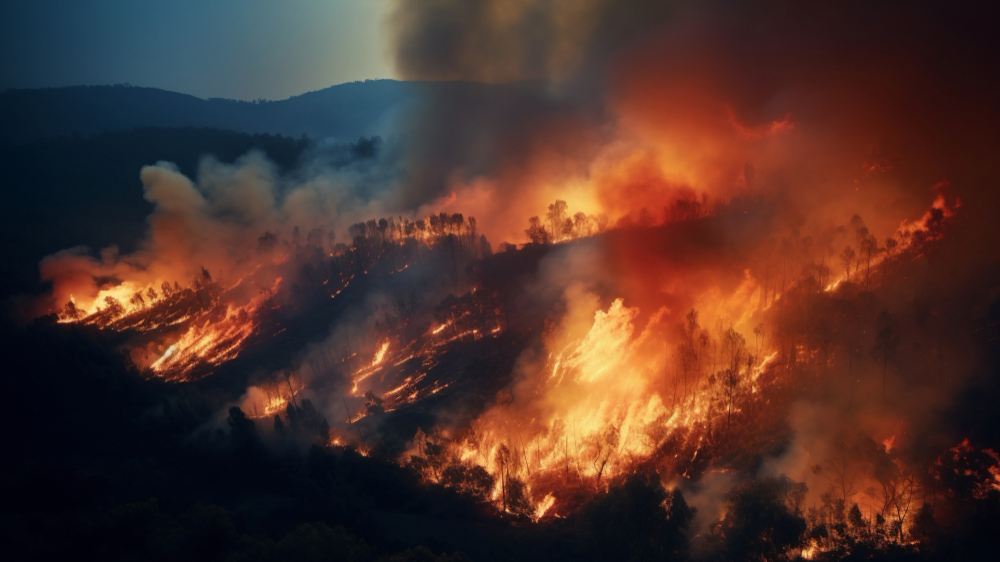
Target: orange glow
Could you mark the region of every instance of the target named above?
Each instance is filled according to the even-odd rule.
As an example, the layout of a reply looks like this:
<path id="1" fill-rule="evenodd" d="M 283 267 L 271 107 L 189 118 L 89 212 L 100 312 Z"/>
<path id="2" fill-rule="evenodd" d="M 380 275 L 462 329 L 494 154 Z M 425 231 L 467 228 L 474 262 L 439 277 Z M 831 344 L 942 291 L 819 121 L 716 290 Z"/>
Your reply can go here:
<path id="1" fill-rule="evenodd" d="M 607 308 L 594 311 L 591 325 L 583 335 L 553 349 L 541 373 L 514 393 L 540 397 L 526 404 L 497 405 L 477 418 L 467 438 L 453 443 L 453 456 L 463 462 L 477 463 L 496 475 L 501 469 L 496 460 L 502 446 L 511 451 L 512 462 L 507 469 L 528 482 L 534 501 L 536 519 L 541 517 L 556 504 L 558 492 L 552 485 L 569 477 L 600 483 L 630 471 L 636 463 L 648 459 L 671 431 L 705 423 L 712 409 L 706 382 L 699 378 L 688 382 L 690 393 L 679 393 L 679 375 L 664 373 L 663 366 L 668 359 L 660 339 L 665 311 L 654 314 L 637 334 L 635 323 L 641 311 L 617 299 Z M 564 335 L 552 335 L 552 345 Z"/>
<path id="2" fill-rule="evenodd" d="M 548 511 L 555 503 L 555 497 L 549 492 L 537 505 L 535 511 L 535 519 L 538 520 L 545 516 Z"/>
<path id="3" fill-rule="evenodd" d="M 372 362 L 372 367 L 379 365 L 384 359 L 387 352 L 389 348 L 389 341 L 384 341 L 376 352 Z"/>

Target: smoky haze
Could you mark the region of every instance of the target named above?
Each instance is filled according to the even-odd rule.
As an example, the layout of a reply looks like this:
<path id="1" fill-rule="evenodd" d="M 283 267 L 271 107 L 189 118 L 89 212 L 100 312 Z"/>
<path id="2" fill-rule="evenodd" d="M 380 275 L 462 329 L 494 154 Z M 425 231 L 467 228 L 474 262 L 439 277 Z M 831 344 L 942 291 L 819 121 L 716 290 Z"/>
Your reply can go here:
<path id="1" fill-rule="evenodd" d="M 902 2 L 801 5 L 782 2 L 663 3 L 659 2 L 435 2 L 398 2 L 388 21 L 398 74 L 408 79 L 532 82 L 521 87 L 526 93 L 498 103 L 447 93 L 430 102 L 415 132 L 421 170 L 406 196 L 425 200 L 454 194 L 496 217 L 488 222 L 494 238 L 514 238 L 519 231 L 514 224 L 559 197 L 586 212 L 605 211 L 614 218 L 646 208 L 656 214 L 673 199 L 691 192 L 727 196 L 748 187 L 745 164 L 754 166 L 753 190 L 786 191 L 815 219 L 828 209 L 832 214 L 859 212 L 886 231 L 925 206 L 928 188 L 946 178 L 955 194 L 987 198 L 980 178 L 996 176 L 988 155 L 996 144 L 997 50 L 986 9 L 936 10 Z M 872 170 L 890 171 L 873 181 Z"/>

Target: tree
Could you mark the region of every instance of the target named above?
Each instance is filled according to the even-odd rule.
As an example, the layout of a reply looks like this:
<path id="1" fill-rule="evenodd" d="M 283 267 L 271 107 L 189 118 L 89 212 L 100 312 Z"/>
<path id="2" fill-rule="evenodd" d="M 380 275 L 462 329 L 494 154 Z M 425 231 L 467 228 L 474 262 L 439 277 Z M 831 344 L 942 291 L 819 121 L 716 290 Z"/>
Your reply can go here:
<path id="1" fill-rule="evenodd" d="M 889 269 L 890 262 L 895 255 L 896 251 L 899 246 L 899 242 L 895 237 L 891 236 L 885 240 L 884 246 L 887 256 L 883 264 L 882 273 L 882 283 L 885 284 L 885 279 Z"/>
<path id="2" fill-rule="evenodd" d="M 685 396 L 688 389 L 689 375 L 693 372 L 700 376 L 700 364 L 699 345 L 703 348 L 707 341 L 707 332 L 701 329 L 698 323 L 698 312 L 692 308 L 685 317 L 685 322 L 680 325 L 681 341 L 678 352 L 681 362 Z"/>
<path id="3" fill-rule="evenodd" d="M 104 300 L 105 308 L 102 312 L 109 318 L 114 319 L 123 315 L 125 310 L 124 307 L 118 299 L 107 295 Z"/>
<path id="4" fill-rule="evenodd" d="M 794 482 L 786 477 L 752 480 L 739 485 L 726 495 L 727 510 L 725 515 L 713 531 L 712 539 L 728 560 L 776 560 L 783 557 L 792 549 L 801 545 L 805 537 L 806 523 L 793 503 L 805 486 Z"/>
<path id="5" fill-rule="evenodd" d="M 733 403 L 736 396 L 742 389 L 744 377 L 744 369 L 750 367 L 754 358 L 747 352 L 745 340 L 741 334 L 730 327 L 723 335 L 723 355 L 727 362 L 727 366 L 719 375 L 719 379 L 722 385 L 728 401 L 727 429 L 731 424 L 731 419 Z"/>
<path id="6" fill-rule="evenodd" d="M 511 456 L 509 450 L 505 444 L 501 444 L 496 453 L 495 462 L 498 467 L 501 486 L 501 506 L 503 511 L 507 511 L 507 499 L 508 501 L 507 488 L 508 479 L 507 477 L 509 460 Z"/>
<path id="7" fill-rule="evenodd" d="M 587 553 L 587 559 L 640 561 L 647 560 L 683 560 L 687 558 L 689 546 L 686 531 L 694 516 L 695 510 L 689 507 L 679 490 L 668 491 L 664 489 L 657 474 L 633 473 L 621 483 L 598 495 L 578 512 L 571 515 L 567 522 L 574 526 Z"/>
<path id="8" fill-rule="evenodd" d="M 547 221 L 549 225 L 551 234 L 553 241 L 560 241 L 563 237 L 562 233 L 565 222 L 568 206 L 566 201 L 558 200 L 548 206 L 548 210 L 546 214 Z"/>
<path id="9" fill-rule="evenodd" d="M 69 319 L 76 320 L 84 316 L 85 312 L 81 309 L 77 307 L 73 301 L 67 301 L 65 306 L 63 310 L 62 317 Z"/>
<path id="10" fill-rule="evenodd" d="M 524 231 L 533 244 L 545 244 L 549 242 L 549 234 L 541 223 L 540 219 L 536 216 L 529 218 L 529 228 Z"/>
<path id="11" fill-rule="evenodd" d="M 991 450 L 974 447 L 966 439 L 940 455 L 933 467 L 935 479 L 948 489 L 956 499 L 967 504 L 975 499 L 984 499 L 992 497 L 1000 500 L 1000 490 L 996 490 L 996 474 L 1000 473 L 1000 455 Z"/>
<path id="12" fill-rule="evenodd" d="M 754 327 L 755 342 L 757 345 L 757 354 L 759 355 L 762 351 L 764 340 L 764 325 L 765 324 L 761 323 Z"/>
<path id="13" fill-rule="evenodd" d="M 917 492 L 917 478 L 904 463 L 900 462 L 894 451 L 869 438 L 863 438 L 860 443 L 861 451 L 868 465 L 870 475 L 877 485 L 869 487 L 864 493 L 881 504 L 878 516 L 884 522 L 890 520 L 889 530 L 882 528 L 882 532 L 887 532 L 902 543 L 903 537 L 903 527 L 909 512 L 912 499 Z"/>
<path id="14" fill-rule="evenodd" d="M 933 512 L 933 508 L 931 504 L 924 502 L 913 521 L 909 531 L 912 538 L 922 542 L 927 542 L 937 533 L 937 527 Z"/>
<path id="15" fill-rule="evenodd" d="M 323 418 L 320 423 L 317 432 L 317 437 L 322 445 L 326 445 L 330 440 L 329 436 L 330 430 L 329 424 L 325 418 Z"/>
<path id="16" fill-rule="evenodd" d="M 527 486 L 523 481 L 515 477 L 507 476 L 504 483 L 504 487 L 506 495 L 506 505 L 505 509 L 511 513 L 523 519 L 530 519 L 534 513 L 534 509 L 531 502 Z"/>
<path id="17" fill-rule="evenodd" d="M 619 429 L 613 425 L 609 424 L 604 431 L 589 438 L 586 443 L 590 459 L 597 476 L 597 482 L 600 483 L 600 480 L 612 456 L 617 449 L 619 442 Z"/>
<path id="18" fill-rule="evenodd" d="M 287 435 L 287 432 L 284 424 L 280 416 L 276 414 L 274 418 L 274 429 L 276 433 L 281 439 L 285 439 Z"/>
<path id="19" fill-rule="evenodd" d="M 227 418 L 227 423 L 230 428 L 229 436 L 232 441 L 234 446 L 238 448 L 246 448 L 256 446 L 259 442 L 259 437 L 255 423 L 237 406 L 232 406 L 229 410 L 229 415 Z"/>
<path id="20" fill-rule="evenodd" d="M 677 222 L 695 219 L 703 216 L 703 204 L 696 199 L 677 199 L 664 209 L 664 217 L 667 222 Z"/>
<path id="21" fill-rule="evenodd" d="M 857 493 L 855 489 L 855 482 L 858 476 L 858 470 L 853 466 L 852 458 L 856 451 L 848 446 L 844 441 L 838 440 L 833 447 L 827 463 L 833 475 L 831 479 L 832 488 L 837 494 L 843 506 Z"/>
<path id="22" fill-rule="evenodd" d="M 873 257 L 879 250 L 877 238 L 869 233 L 867 227 L 862 227 L 858 230 L 859 246 L 866 259 L 866 291 L 870 290 L 870 271 L 871 261 Z"/>
<path id="23" fill-rule="evenodd" d="M 854 249 L 847 245 L 841 253 L 840 257 L 845 266 L 847 279 L 849 282 L 851 278 L 851 264 L 854 263 L 855 257 L 856 255 Z"/>
<path id="24" fill-rule="evenodd" d="M 894 352 L 900 343 L 900 339 L 895 330 L 893 321 L 888 311 L 882 311 L 877 320 L 877 333 L 874 347 L 872 351 L 875 356 L 880 355 L 883 363 L 883 399 L 885 399 L 886 395 L 887 360 Z"/>
<path id="25" fill-rule="evenodd" d="M 488 500 L 494 487 L 495 480 L 486 469 L 478 465 L 469 465 L 462 463 L 455 463 L 448 466 L 442 471 L 441 480 L 443 484 L 482 501 Z"/>
<path id="26" fill-rule="evenodd" d="M 342 526 L 329 527 L 323 523 L 304 523 L 296 528 L 278 542 L 276 546 L 274 560 L 293 560 L 307 562 L 331 560 L 350 562 L 360 562 L 374 559 L 374 550 L 363 541 L 350 534 Z"/>
<path id="27" fill-rule="evenodd" d="M 573 223 L 572 232 L 574 237 L 586 237 L 592 235 L 595 227 L 595 220 L 592 218 L 581 212 L 577 212 L 573 218 Z"/>
<path id="28" fill-rule="evenodd" d="M 470 216 L 468 219 L 468 226 L 469 238 L 473 253 L 472 257 L 475 259 L 480 257 L 484 253 L 479 251 L 476 243 L 478 239 L 477 224 L 477 218 Z"/>

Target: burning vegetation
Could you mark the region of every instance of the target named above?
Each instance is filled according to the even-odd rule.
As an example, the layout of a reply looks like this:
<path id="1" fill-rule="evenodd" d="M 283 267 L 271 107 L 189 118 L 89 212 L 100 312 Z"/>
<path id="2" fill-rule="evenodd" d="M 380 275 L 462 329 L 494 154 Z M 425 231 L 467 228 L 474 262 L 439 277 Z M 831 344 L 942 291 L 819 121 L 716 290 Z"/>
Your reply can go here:
<path id="1" fill-rule="evenodd" d="M 963 497 L 984 501 L 1000 491 L 1000 462 L 992 450 L 941 441 L 921 445 L 910 441 L 919 421 L 909 412 L 931 392 L 953 392 L 927 372 L 931 364 L 945 366 L 964 343 L 900 304 L 899 295 L 915 298 L 962 211 L 941 182 L 931 206 L 918 218 L 873 231 L 859 215 L 806 231 L 785 221 L 789 200 L 750 191 L 728 199 L 683 195 L 655 214 L 645 209 L 610 220 L 604 215 L 573 214 L 561 199 L 527 222 L 522 244 L 501 243 L 495 254 L 475 218 L 441 212 L 419 220 L 394 217 L 354 223 L 341 243 L 332 229 L 265 230 L 227 260 L 227 267 L 185 266 L 198 272 L 187 285 L 154 272 L 167 271 L 154 251 L 96 261 L 76 253 L 58 254 L 41 264 L 61 295 L 87 270 L 86 301 L 70 293 L 56 315 L 57 324 L 93 331 L 121 351 L 127 366 L 143 375 L 183 384 L 201 380 L 244 380 L 246 390 L 226 419 L 236 448 L 258 448 L 264 439 L 290 451 L 309 444 L 397 463 L 429 486 L 453 490 L 497 517 L 544 526 L 578 519 L 620 490 L 674 489 L 661 501 L 668 514 L 704 556 L 841 557 L 860 552 L 915 553 L 926 547 L 939 520 L 956 522 L 953 492 L 966 471 L 956 465 L 975 457 L 981 477 Z M 248 378 L 239 371 L 282 348 L 297 350 Z M 160 222 L 176 221 L 176 209 L 153 213 Z M 756 513 L 773 513 L 775 521 L 756 521 Z M 753 171 L 748 166 L 740 180 L 749 186 Z M 842 416 L 864 420 L 852 427 Z"/>
<path id="2" fill-rule="evenodd" d="M 965 559 L 996 551 L 992 532 L 1000 517 L 1000 447 L 996 424 L 1000 268 L 995 241 L 997 111 L 982 71 L 957 46 L 973 24 L 956 15 L 940 21 L 911 6 L 875 7 L 848 2 L 849 19 L 820 7 L 743 3 L 583 2 L 579 5 L 443 1 L 396 4 L 388 22 L 402 77 L 447 82 L 426 89 L 400 141 L 359 140 L 358 161 L 330 164 L 318 143 L 313 158 L 283 176 L 259 153 L 229 165 L 206 158 L 193 181 L 165 162 L 141 170 L 144 194 L 153 207 L 147 237 L 132 251 L 71 249 L 43 258 L 39 270 L 50 291 L 35 299 L 28 345 L 80 351 L 43 358 L 52 372 L 76 364 L 108 394 L 91 397 L 116 420 L 118 389 L 96 365 L 111 365 L 137 402 L 120 415 L 142 427 L 118 433 L 132 451 L 167 443 L 157 458 L 170 475 L 208 497 L 226 497 L 242 532 L 268 517 L 304 513 L 351 529 L 311 528 L 294 532 L 372 560 L 368 538 L 393 552 L 418 542 L 484 559 L 774 560 Z M 159 482 L 115 488 L 150 530 L 210 515 L 133 502 L 168 496 Z M 927 41 L 939 48 L 920 71 L 897 63 L 904 50 L 927 54 Z M 279 552 L 290 522 L 260 552 Z M 234 553 L 250 540 L 219 530 Z M 81 455 L 81 475 L 99 463 Z M 441 44 L 462 52 L 443 58 Z"/>
<path id="3" fill-rule="evenodd" d="M 234 440 L 257 441 L 256 419 L 275 440 L 351 450 L 398 462 L 431 485 L 449 488 L 514 520 L 543 522 L 568 518 L 641 475 L 646 485 L 676 488 L 669 505 L 695 529 L 703 552 L 731 552 L 737 546 L 811 558 L 860 552 L 916 552 L 936 522 L 934 506 L 963 471 L 953 465 L 977 454 L 987 477 L 964 494 L 982 499 L 1000 491 L 1000 459 L 988 449 L 975 449 L 966 441 L 930 456 L 918 456 L 907 439 L 907 388 L 924 382 L 904 379 L 898 354 L 904 337 L 917 346 L 937 337 L 938 361 L 947 361 L 949 341 L 892 309 L 892 296 L 906 289 L 945 239 L 959 211 L 940 194 L 928 211 L 880 240 L 858 215 L 814 238 L 781 232 L 774 224 L 774 201 L 756 196 L 710 205 L 707 200 L 680 200 L 665 209 L 659 222 L 625 216 L 609 227 L 603 218 L 569 219 L 562 200 L 550 205 L 547 223 L 531 218 L 523 247 L 505 243 L 495 255 L 473 218 L 441 213 L 425 220 L 385 219 L 351 225 L 349 245 L 314 230 L 303 243 L 296 228 L 287 242 L 268 231 L 259 237 L 252 274 L 226 290 L 206 271 L 188 287 L 163 281 L 160 291 L 124 280 L 99 292 L 89 310 L 68 302 L 58 321 L 115 334 L 134 369 L 173 381 L 193 381 L 235 361 L 243 347 L 275 345 L 287 326 L 309 316 L 300 310 L 330 306 L 361 282 L 378 297 L 365 313 L 316 343 L 290 367 L 260 379 L 228 414 Z M 725 503 L 704 508 L 721 514 L 717 521 L 694 516 L 680 494 L 707 495 L 715 474 L 728 475 Z M 740 510 L 776 511 L 783 520 L 767 523 L 787 534 L 759 546 L 739 534 L 758 533 Z M 722 227 L 730 237 L 702 250 L 736 257 L 692 265 L 683 263 L 691 240 Z M 832 407 L 869 419 L 864 428 L 817 429 Z M 698 283 L 650 287 L 642 276 L 659 269 Z M 293 284 L 265 278 L 298 270 Z M 243 285 L 269 287 L 251 294 Z M 811 421 L 788 426 L 799 415 Z"/>
<path id="4" fill-rule="evenodd" d="M 280 243 L 276 234 L 266 231 L 259 237 L 255 255 L 247 259 L 255 263 L 250 273 L 228 288 L 213 280 L 208 269 L 203 269 L 189 286 L 182 287 L 177 281 L 157 280 L 142 286 L 142 271 L 138 280 L 113 278 L 95 279 L 97 294 L 84 306 L 78 305 L 72 293 L 57 317 L 60 323 L 72 323 L 127 335 L 125 352 L 138 368 L 171 380 L 189 380 L 210 373 L 212 367 L 234 358 L 252 337 L 270 337 L 281 332 L 281 307 L 301 297 L 314 298 L 322 295 L 335 300 L 354 278 L 372 273 L 396 274 L 422 259 L 421 253 L 448 254 L 455 278 L 458 264 L 491 254 L 491 246 L 476 229 L 476 218 L 442 214 L 415 221 L 390 218 L 359 223 L 348 228 L 351 244 L 337 243 L 320 229 L 314 229 L 303 242 L 296 226 L 289 241 Z M 299 273 L 298 284 L 283 291 L 281 271 L 290 269 Z M 278 330 L 270 334 L 263 333 L 264 329 Z M 65 256 L 56 256 L 53 261 L 57 263 Z"/>

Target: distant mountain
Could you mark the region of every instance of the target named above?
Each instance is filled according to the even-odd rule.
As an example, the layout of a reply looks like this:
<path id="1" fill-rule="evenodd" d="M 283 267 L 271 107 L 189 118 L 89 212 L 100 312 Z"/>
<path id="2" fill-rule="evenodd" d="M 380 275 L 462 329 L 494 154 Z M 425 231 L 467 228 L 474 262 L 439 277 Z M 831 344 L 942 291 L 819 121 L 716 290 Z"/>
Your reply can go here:
<path id="1" fill-rule="evenodd" d="M 386 135 L 394 119 L 418 99 L 420 87 L 416 84 L 391 80 L 371 80 L 344 84 L 278 101 L 250 102 L 220 99 L 205 100 L 194 96 L 157 89 L 123 85 L 109 86 L 82 86 L 42 89 L 15 89 L 0 93 L 0 145 L 22 144 L 39 138 L 77 134 L 88 136 L 106 131 L 129 130 L 136 127 L 207 127 L 249 133 L 266 133 L 297 137 L 304 134 L 312 138 L 332 137 L 340 141 L 352 142 L 363 136 Z"/>

